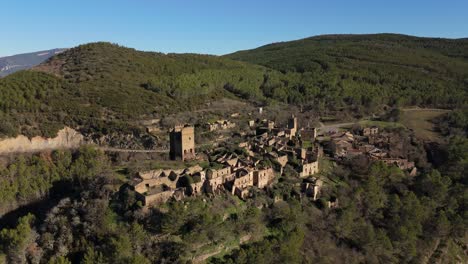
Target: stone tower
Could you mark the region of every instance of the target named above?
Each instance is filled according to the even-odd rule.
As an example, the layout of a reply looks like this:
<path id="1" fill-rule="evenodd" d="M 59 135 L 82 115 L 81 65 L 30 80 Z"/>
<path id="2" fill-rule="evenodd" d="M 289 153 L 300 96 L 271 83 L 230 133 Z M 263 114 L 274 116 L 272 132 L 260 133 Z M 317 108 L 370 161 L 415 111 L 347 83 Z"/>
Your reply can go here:
<path id="1" fill-rule="evenodd" d="M 288 120 L 288 127 L 287 127 L 290 131 L 290 133 L 292 137 L 296 136 L 297 130 L 298 130 L 298 126 L 297 117 L 296 118 L 293 114 Z"/>
<path id="2" fill-rule="evenodd" d="M 193 159 L 196 157 L 195 152 L 195 145 L 194 126 L 180 126 L 174 128 L 170 133 L 170 158 L 173 160 L 181 159 L 182 161 Z"/>

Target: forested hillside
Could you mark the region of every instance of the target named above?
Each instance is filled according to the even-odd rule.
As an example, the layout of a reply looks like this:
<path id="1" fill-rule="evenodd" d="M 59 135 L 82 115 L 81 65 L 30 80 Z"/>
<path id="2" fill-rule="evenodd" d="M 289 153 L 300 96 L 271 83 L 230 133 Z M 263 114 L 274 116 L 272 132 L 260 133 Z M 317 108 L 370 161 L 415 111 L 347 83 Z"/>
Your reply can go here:
<path id="1" fill-rule="evenodd" d="M 468 71 L 468 39 L 454 40 L 416 37 L 392 34 L 378 34 L 376 35 L 330 35 L 313 37 L 295 41 L 276 43 L 251 50 L 237 52 L 226 56 L 232 59 L 258 64 L 281 71 L 288 77 L 283 80 L 272 80 L 263 90 L 267 96 L 292 103 L 314 103 L 322 107 L 337 108 L 344 106 L 355 106 L 359 108 L 374 109 L 381 104 L 394 105 L 413 105 L 447 107 L 460 106 L 467 103 Z"/>
<path id="2" fill-rule="evenodd" d="M 82 132 L 104 134 L 111 132 L 134 132 L 139 129 L 133 125 L 135 120 L 200 108 L 207 108 L 207 103 L 225 97 L 266 104 L 276 101 L 304 106 L 318 114 L 331 111 L 344 111 L 357 114 L 369 114 L 377 112 L 385 105 L 393 107 L 416 105 L 428 107 L 456 108 L 467 104 L 468 68 L 468 43 L 467 39 L 455 40 L 420 38 L 397 35 L 382 34 L 378 35 L 343 35 L 314 37 L 301 40 L 267 45 L 254 50 L 238 52 L 224 57 L 189 54 L 167 54 L 139 51 L 108 43 L 94 43 L 82 45 L 55 56 L 32 71 L 25 71 L 0 79 L 0 136 L 12 136 L 17 134 L 53 136 L 64 125 L 80 128 Z"/>
<path id="3" fill-rule="evenodd" d="M 265 191 L 256 191 L 251 199 L 243 201 L 228 193 L 211 196 L 188 197 L 182 201 L 172 201 L 160 207 L 151 208 L 148 213 L 143 213 L 134 191 L 123 188 L 117 191 L 122 182 L 122 177 L 115 174 L 105 154 L 90 148 L 82 148 L 75 152 L 65 151 L 15 158 L 7 168 L 0 170 L 2 207 L 6 208 L 10 203 L 40 197 L 57 197 L 46 212 L 25 215 L 13 223 L 2 222 L 0 234 L 0 261 L 10 263 L 198 263 L 216 253 L 207 263 L 412 263 L 426 261 L 430 263 L 466 263 L 466 213 L 465 206 L 468 139 L 454 136 L 447 147 L 448 156 L 443 165 L 436 169 L 429 168 L 414 178 L 396 167 L 390 167 L 378 162 L 367 164 L 358 158 L 350 161 L 349 166 L 335 166 L 329 175 L 332 180 L 317 202 L 300 195 L 300 180 L 289 168 L 277 183 Z M 327 202 L 332 196 L 339 201 L 339 208 L 328 208 Z"/>
<path id="4" fill-rule="evenodd" d="M 71 49 L 55 57 L 31 71 L 25 71 L 14 74 L 0 80 L 0 135 L 12 136 L 17 134 L 53 136 L 62 125 L 103 132 L 132 130 L 131 121 L 149 116 L 166 114 L 202 107 L 209 101 L 226 97 L 264 100 L 260 88 L 263 82 L 263 77 L 269 70 L 262 67 L 213 56 L 188 54 L 164 54 L 138 51 L 107 43 L 93 43 Z"/>

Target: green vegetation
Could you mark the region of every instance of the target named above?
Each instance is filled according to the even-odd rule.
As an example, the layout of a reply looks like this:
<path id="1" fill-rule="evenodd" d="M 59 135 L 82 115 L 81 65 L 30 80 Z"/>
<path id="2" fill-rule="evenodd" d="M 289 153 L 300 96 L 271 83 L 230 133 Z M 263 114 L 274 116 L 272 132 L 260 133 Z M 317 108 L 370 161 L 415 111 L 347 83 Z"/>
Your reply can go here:
<path id="1" fill-rule="evenodd" d="M 460 181 L 455 179 L 453 175 L 441 175 L 436 169 L 411 181 L 398 167 L 390 167 L 377 162 L 363 172 L 354 171 L 335 174 L 338 180 L 348 183 L 332 187 L 315 205 L 304 201 L 300 205 L 297 198 L 292 197 L 273 206 L 268 223 L 271 235 L 261 241 L 243 246 L 229 255 L 211 261 L 214 263 L 297 263 L 311 263 L 332 262 L 361 263 L 365 262 L 384 263 L 410 263 L 433 254 L 430 249 L 423 250 L 421 246 L 425 241 L 436 241 L 440 239 L 463 239 L 466 222 L 462 220 L 464 216 L 462 186 Z M 319 211 L 314 207 L 325 203 L 328 197 L 337 197 L 340 205 L 336 210 L 323 209 Z M 451 256 L 453 260 L 461 256 Z"/>
<path id="2" fill-rule="evenodd" d="M 468 109 L 466 106 L 465 108 L 457 109 L 437 118 L 435 121 L 439 130 L 445 136 L 455 136 L 468 137 Z"/>
<path id="3" fill-rule="evenodd" d="M 376 121 L 364 120 L 366 121 L 360 121 L 359 123 L 362 127 L 366 127 L 375 126 L 382 128 L 386 128 L 390 129 L 397 128 L 401 128 L 405 127 L 400 123 L 396 122 Z"/>
<path id="4" fill-rule="evenodd" d="M 442 136 L 435 131 L 435 127 L 434 123 L 437 118 L 447 113 L 447 111 L 418 109 L 407 109 L 402 111 L 401 118 L 401 123 L 408 128 L 413 130 L 418 138 L 425 140 L 432 141 L 440 141 Z"/>
<path id="5" fill-rule="evenodd" d="M 285 74 L 279 78 L 267 76 L 265 84 L 262 88 L 266 95 L 275 99 L 292 103 L 310 104 L 318 110 L 329 109 L 338 109 L 349 106 L 357 110 L 374 110 L 383 104 L 394 106 L 416 105 L 446 107 L 460 106 L 467 103 L 467 96 L 465 88 L 468 83 L 468 43 L 466 39 L 455 40 L 424 38 L 389 34 L 380 34 L 376 35 L 330 35 L 313 37 L 295 41 L 276 43 L 251 50 L 237 52 L 226 56 L 229 58 L 261 65 L 277 70 Z"/>
<path id="6" fill-rule="evenodd" d="M 256 190 L 246 202 L 228 193 L 213 196 L 190 197 L 178 202 L 171 201 L 159 208 L 151 208 L 145 214 L 135 192 L 127 188 L 116 189 L 128 175 L 142 168 L 182 167 L 182 162 L 160 162 L 122 163 L 111 169 L 107 156 L 88 146 L 78 150 L 16 156 L 0 167 L 0 211 L 17 216 L 15 224 L 0 222 L 0 262 L 17 263 L 183 263 L 206 259 L 211 263 L 415 263 L 424 259 L 453 263 L 467 260 L 461 244 L 467 229 L 466 200 L 468 157 L 468 111 L 464 108 L 455 109 L 437 118 L 438 127 L 449 143 L 440 147 L 440 162 L 432 166 L 427 163 L 423 146 L 401 129 L 400 123 L 408 124 L 422 113 L 409 116 L 397 110 L 402 105 L 417 105 L 447 107 L 466 106 L 467 64 L 467 40 L 424 39 L 394 35 L 374 35 L 370 36 L 326 36 L 270 45 L 255 50 L 233 54 L 228 57 L 264 65 L 258 66 L 213 56 L 164 54 L 141 52 L 105 43 L 83 45 L 56 56 L 33 71 L 18 72 L 0 80 L 0 134 L 11 136 L 21 133 L 28 135 L 53 135 L 62 125 L 69 125 L 97 138 L 114 132 L 135 134 L 142 133 L 135 123 L 138 118 L 204 107 L 206 100 L 227 97 L 266 103 L 274 100 L 297 104 L 310 104 L 311 109 L 321 111 L 351 109 L 358 113 L 377 110 L 384 104 L 393 106 L 383 123 L 368 122 L 363 125 L 379 125 L 400 131 L 400 141 L 407 145 L 410 159 L 416 161 L 420 173 L 413 177 L 395 167 L 356 158 L 345 165 L 337 165 L 328 160 L 320 160 L 322 179 L 326 182 L 317 201 L 302 195 L 300 186 L 302 181 L 288 164 L 278 182 L 264 191 Z M 38 201 L 49 203 L 47 208 L 29 215 L 30 208 L 17 208 Z M 231 146 L 227 151 L 244 155 L 243 149 Z M 338 201 L 338 208 L 329 208 L 328 201 Z M 203 167 L 218 168 L 219 164 L 206 162 Z M 427 128 L 425 123 L 414 123 L 415 128 Z M 186 178 L 186 186 L 194 179 Z"/>
<path id="7" fill-rule="evenodd" d="M 325 185 L 317 202 L 300 195 L 300 179 L 287 167 L 277 183 L 266 191 L 257 191 L 245 203 L 230 194 L 221 194 L 215 197 L 191 197 L 180 202 L 172 201 L 159 208 L 152 208 L 148 214 L 143 214 L 135 193 L 127 188 L 113 194 L 107 186 L 115 181 L 104 155 L 86 147 L 74 153 L 59 151 L 50 156 L 36 155 L 16 159 L 2 174 L 3 186 L 19 186 L 16 192 L 0 192 L 11 195 L 2 200 L 33 196 L 40 192 L 48 192 L 50 196 L 61 192 L 65 194 L 55 206 L 35 219 L 31 215 L 20 218 L 17 225 L 0 230 L 0 257 L 12 262 L 39 260 L 54 263 L 164 263 L 183 263 L 189 260 L 216 255 L 210 263 L 312 263 L 329 261 L 393 263 L 409 263 L 430 256 L 451 262 L 461 256 L 457 241 L 462 239 L 467 226 L 464 207 L 468 145 L 466 137 L 453 137 L 447 147 L 447 161 L 439 168 L 430 170 L 412 178 L 396 167 L 377 163 L 363 166 L 358 159 L 350 163 L 349 167 L 327 165 L 327 181 L 338 183 Z M 444 241 L 441 247 L 447 244 L 449 254 L 435 254 L 429 245 Z M 327 202 L 336 199 L 339 203 L 338 209 L 328 209 Z M 68 183 L 60 188 L 49 188 L 64 179 Z"/>
<path id="8" fill-rule="evenodd" d="M 30 157 L 20 156 L 8 166 L 4 168 L 0 168 L 0 201 L 0 211 L 4 211 L 15 207 L 19 204 L 25 204 L 46 197 L 54 187 L 56 192 L 66 193 L 68 191 L 72 191 L 83 184 L 84 182 L 108 169 L 103 156 L 99 151 L 91 148 L 84 147 L 75 153 L 68 151 L 54 151 L 50 156 L 42 155 L 34 155 Z"/>
<path id="9" fill-rule="evenodd" d="M 33 214 L 29 214 L 18 219 L 18 224 L 15 229 L 2 229 L 0 232 L 0 245 L 3 252 L 13 252 L 17 254 L 17 258 L 10 259 L 14 262 L 24 262 L 25 259 L 21 256 L 26 249 L 29 243 L 31 243 L 32 237 L 32 233 L 31 225 L 35 218 Z"/>
<path id="10" fill-rule="evenodd" d="M 337 111 L 350 110 L 357 115 L 379 111 L 384 104 L 396 107 L 414 105 L 450 108 L 467 104 L 466 86 L 468 82 L 468 42 L 464 40 L 446 40 L 383 34 L 384 35 L 322 36 L 289 42 L 272 44 L 253 50 L 239 52 L 222 57 L 190 54 L 165 54 L 150 52 L 142 52 L 107 43 L 94 43 L 78 46 L 52 58 L 32 71 L 20 72 L 0 79 L 0 136 L 11 136 L 20 133 L 30 136 L 37 135 L 53 136 L 62 125 L 78 127 L 86 134 L 95 138 L 115 132 L 127 134 L 145 133 L 134 122 L 138 119 L 206 107 L 207 101 L 229 98 L 246 100 L 263 104 L 278 101 L 293 104 L 300 104 L 326 115 Z"/>
<path id="11" fill-rule="evenodd" d="M 235 98 L 240 97 L 251 100 L 265 100 L 260 88 L 263 82 L 263 75 L 270 71 L 263 67 L 252 65 L 214 56 L 189 54 L 165 54 L 138 51 L 107 43 L 93 43 L 76 47 L 54 57 L 34 70 L 16 73 L 0 80 L 0 135 L 12 136 L 17 134 L 53 136 L 62 125 L 78 127 L 85 133 L 97 133 L 96 137 L 114 132 L 133 134 L 141 132 L 135 125 L 135 120 L 155 114 L 160 116 L 164 114 L 190 110 L 204 106 L 206 102 L 227 97 Z"/>

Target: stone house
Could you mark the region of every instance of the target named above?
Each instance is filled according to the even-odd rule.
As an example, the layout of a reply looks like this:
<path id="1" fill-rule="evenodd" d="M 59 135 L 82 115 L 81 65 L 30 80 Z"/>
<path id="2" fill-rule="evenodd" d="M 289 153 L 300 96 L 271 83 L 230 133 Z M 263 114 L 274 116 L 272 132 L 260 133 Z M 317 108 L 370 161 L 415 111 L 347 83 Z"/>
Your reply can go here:
<path id="1" fill-rule="evenodd" d="M 203 168 L 197 164 L 196 165 L 189 167 L 184 170 L 183 169 L 183 173 L 186 173 L 191 175 L 192 174 L 203 171 Z"/>
<path id="2" fill-rule="evenodd" d="M 135 179 L 133 183 L 133 188 L 134 186 L 135 191 L 142 193 L 147 192 L 149 188 L 160 185 L 164 185 L 169 187 L 171 188 L 175 188 L 178 179 L 178 175 L 175 177 L 171 177 L 165 175 L 162 171 L 163 170 L 153 170 L 155 171 L 151 171 L 139 173 L 139 178 Z"/>
<path id="3" fill-rule="evenodd" d="M 307 157 L 307 149 L 303 148 L 297 148 L 295 149 L 296 153 L 298 159 L 306 159 Z"/>
<path id="4" fill-rule="evenodd" d="M 215 178 L 207 179 L 205 185 L 205 191 L 208 193 L 214 193 L 217 191 L 221 190 L 223 187 L 224 182 L 224 178 L 222 177 L 217 177 L 219 178 Z"/>
<path id="5" fill-rule="evenodd" d="M 278 156 L 276 159 L 276 160 L 280 165 L 283 169 L 285 167 L 288 161 L 288 156 L 286 155 L 281 155 L 283 156 Z"/>
<path id="6" fill-rule="evenodd" d="M 232 122 L 228 120 L 218 120 L 212 123 L 207 123 L 203 126 L 208 130 L 210 131 L 223 130 L 233 128 L 235 127 L 235 123 Z"/>
<path id="7" fill-rule="evenodd" d="M 367 137 L 370 136 L 376 135 L 380 132 L 379 131 L 378 127 L 374 126 L 370 127 L 368 127 L 363 129 L 362 131 L 362 135 Z"/>
<path id="8" fill-rule="evenodd" d="M 200 182 L 192 183 L 190 186 L 190 191 L 191 195 L 195 195 L 194 196 L 202 194 L 204 191 L 204 181 L 198 181 Z"/>
<path id="9" fill-rule="evenodd" d="M 382 158 L 384 159 L 379 159 L 383 162 L 388 165 L 395 165 L 401 169 L 402 170 L 410 170 L 414 168 L 416 163 L 408 161 L 407 159 L 393 158 Z"/>
<path id="10" fill-rule="evenodd" d="M 358 149 L 352 148 L 351 149 L 347 149 L 346 152 L 345 157 L 349 159 L 353 158 L 360 155 L 364 155 L 364 151 Z"/>
<path id="11" fill-rule="evenodd" d="M 207 178 L 209 179 L 222 178 L 230 174 L 231 174 L 231 167 L 223 167 L 225 168 L 215 169 L 208 169 L 206 173 Z"/>
<path id="12" fill-rule="evenodd" d="M 206 192 L 211 193 L 213 193 L 217 191 L 222 189 L 225 182 L 226 178 L 231 176 L 231 167 L 225 167 L 227 168 L 222 168 L 217 170 L 213 169 L 208 169 L 206 172 L 206 181 L 205 188 Z"/>
<path id="13" fill-rule="evenodd" d="M 317 130 L 314 128 L 305 128 L 301 130 L 300 133 L 301 140 L 310 141 L 315 141 L 315 140 L 317 136 Z"/>
<path id="14" fill-rule="evenodd" d="M 302 177 L 307 177 L 315 174 L 319 172 L 319 162 L 317 161 L 310 162 L 306 161 L 303 161 L 303 162 L 299 168 L 299 176 Z"/>
<path id="15" fill-rule="evenodd" d="M 146 126 L 146 131 L 149 133 L 158 133 L 162 132 L 161 127 L 157 125 L 153 125 L 149 126 Z"/>
<path id="16" fill-rule="evenodd" d="M 261 189 L 269 185 L 273 180 L 275 176 L 274 171 L 272 168 L 265 168 L 267 169 L 263 169 L 254 171 L 253 176 L 253 185 Z"/>
<path id="17" fill-rule="evenodd" d="M 348 151 L 349 150 L 353 149 L 353 145 L 351 142 L 344 140 L 338 139 L 340 140 L 332 140 L 330 143 L 330 148 L 332 152 L 335 156 L 339 157 L 343 157 L 347 155 Z"/>
<path id="18" fill-rule="evenodd" d="M 218 124 L 216 123 L 208 123 L 203 126 L 210 132 L 218 130 Z"/>
<path id="19" fill-rule="evenodd" d="M 270 130 L 274 129 L 275 125 L 275 122 L 270 120 L 268 120 L 265 122 L 266 128 L 267 126 L 268 131 L 272 131 Z"/>
<path id="20" fill-rule="evenodd" d="M 315 201 L 317 200 L 320 193 L 321 189 L 323 185 L 323 181 L 319 179 L 315 179 L 314 182 L 306 182 L 302 183 L 302 191 L 307 195 L 314 198 L 312 199 Z"/>
<path id="21" fill-rule="evenodd" d="M 137 195 L 137 199 L 140 198 L 140 201 L 142 197 L 142 200 L 144 206 L 156 205 L 160 205 L 166 203 L 169 199 L 173 197 L 174 193 L 174 191 L 169 189 L 168 190 L 162 191 L 155 191 L 154 193 L 150 193 L 146 195 Z"/>
<path id="22" fill-rule="evenodd" d="M 238 157 L 234 157 L 236 158 L 229 159 L 224 162 L 227 166 L 234 167 L 236 166 L 239 160 L 239 158 Z"/>
<path id="23" fill-rule="evenodd" d="M 246 199 L 248 196 L 250 192 L 249 188 L 245 188 L 241 189 L 239 188 L 235 188 L 235 190 L 233 194 L 237 196 L 241 199 Z"/>
<path id="24" fill-rule="evenodd" d="M 236 171 L 236 176 L 233 182 L 232 183 L 231 192 L 239 197 L 239 198 L 244 199 L 246 195 L 247 194 L 248 194 L 247 188 L 253 186 L 254 182 L 254 172 L 251 170 L 245 169 L 243 168 Z"/>
<path id="25" fill-rule="evenodd" d="M 171 198 L 174 192 L 171 188 L 164 184 L 156 185 L 149 185 L 147 180 L 140 181 L 142 184 L 131 184 L 132 189 L 136 192 L 136 196 L 137 200 L 141 201 L 144 206 L 147 206 L 155 204 L 160 204 L 164 203 Z"/>

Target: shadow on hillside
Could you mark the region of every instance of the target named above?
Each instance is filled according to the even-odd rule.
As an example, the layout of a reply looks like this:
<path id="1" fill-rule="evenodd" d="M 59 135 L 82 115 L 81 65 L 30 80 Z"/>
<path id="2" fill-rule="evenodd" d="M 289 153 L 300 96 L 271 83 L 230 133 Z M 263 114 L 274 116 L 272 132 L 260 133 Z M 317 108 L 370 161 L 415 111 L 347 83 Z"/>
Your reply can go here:
<path id="1" fill-rule="evenodd" d="M 52 187 L 49 191 L 49 195 L 37 201 L 32 202 L 21 206 L 1 216 L 0 221 L 0 230 L 4 228 L 11 228 L 16 226 L 19 218 L 24 216 L 30 213 L 35 215 L 37 220 L 36 223 L 40 223 L 46 218 L 47 214 L 51 209 L 57 205 L 59 201 L 66 197 L 69 197 L 73 192 L 72 183 L 68 180 L 63 180 L 54 183 Z"/>

